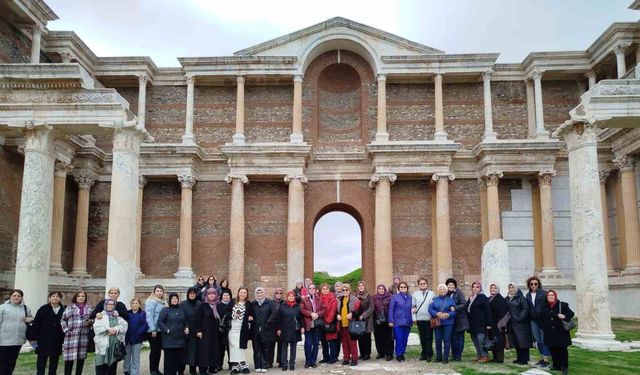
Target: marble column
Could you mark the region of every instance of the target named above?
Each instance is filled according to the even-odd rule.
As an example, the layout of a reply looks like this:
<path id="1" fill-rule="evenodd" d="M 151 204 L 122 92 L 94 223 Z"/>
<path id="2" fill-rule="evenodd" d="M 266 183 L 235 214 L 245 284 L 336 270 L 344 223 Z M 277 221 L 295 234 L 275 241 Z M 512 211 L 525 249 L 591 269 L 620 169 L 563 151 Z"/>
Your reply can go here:
<path id="1" fill-rule="evenodd" d="M 488 220 L 487 224 L 488 228 L 488 240 L 501 239 L 501 221 L 499 203 L 499 199 L 498 188 L 499 180 L 504 175 L 500 172 L 492 172 L 484 176 L 487 188 L 487 216 Z"/>
<path id="2" fill-rule="evenodd" d="M 138 76 L 139 85 L 138 106 L 137 116 L 138 122 L 138 127 L 142 129 L 146 128 L 145 127 L 146 109 L 146 99 L 147 77 L 146 73 Z"/>
<path id="3" fill-rule="evenodd" d="M 604 237 L 606 256 L 608 273 L 610 276 L 615 275 L 615 270 L 613 261 L 613 257 L 611 244 L 609 223 L 607 198 L 606 187 L 607 180 L 611 172 L 604 170 L 599 170 L 600 188 L 602 206 L 604 232 Z"/>
<path id="4" fill-rule="evenodd" d="M 614 161 L 620 170 L 621 176 L 622 209 L 624 210 L 625 224 L 624 238 L 626 251 L 626 262 L 622 274 L 631 274 L 633 275 L 640 274 L 640 222 L 638 213 L 637 194 L 635 172 L 635 161 L 632 157 L 625 155 L 619 155 Z"/>
<path id="5" fill-rule="evenodd" d="M 295 75 L 293 80 L 294 80 L 293 120 L 292 132 L 290 136 L 290 143 L 303 143 L 302 122 L 302 89 L 303 75 Z"/>
<path id="6" fill-rule="evenodd" d="M 229 277 L 229 286 L 236 289 L 244 285 L 244 265 L 245 251 L 244 247 L 245 239 L 244 200 L 244 184 L 249 183 L 248 178 L 244 175 L 232 175 L 230 174 L 226 176 L 225 181 L 231 184 L 231 206 L 230 229 Z"/>
<path id="7" fill-rule="evenodd" d="M 195 139 L 193 131 L 194 121 L 194 91 L 195 77 L 192 75 L 186 75 L 185 77 L 187 84 L 186 111 L 185 128 L 185 132 L 182 137 L 182 143 L 185 145 L 195 145 Z"/>
<path id="8" fill-rule="evenodd" d="M 236 111 L 236 131 L 232 138 L 233 144 L 241 145 L 245 144 L 244 126 L 245 118 L 245 98 L 244 91 L 245 80 L 244 76 L 237 76 L 237 88 Z"/>
<path id="9" fill-rule="evenodd" d="M 618 247 L 619 270 L 623 270 L 627 262 L 625 234 L 625 227 L 626 225 L 623 205 L 622 184 L 622 173 L 618 170 L 614 178 L 614 192 L 615 204 Z"/>
<path id="10" fill-rule="evenodd" d="M 127 304 L 135 294 L 136 268 L 137 228 L 136 223 L 137 219 L 139 180 L 139 157 L 140 145 L 147 134 L 144 130 L 133 127 L 120 127 L 114 129 L 110 202 L 107 253 L 107 268 L 105 286 L 107 291 L 110 287 L 118 287 L 121 292 L 120 299 Z"/>
<path id="11" fill-rule="evenodd" d="M 588 87 L 589 89 L 593 88 L 596 84 L 596 74 L 594 71 L 590 71 L 585 74 L 588 80 Z"/>
<path id="12" fill-rule="evenodd" d="M 24 161 L 22 185 L 15 278 L 14 287 L 23 290 L 25 303 L 32 308 L 38 307 L 47 302 L 49 279 L 49 265 L 52 235 L 51 237 L 53 202 L 53 182 L 55 158 L 53 154 L 53 143 L 54 135 L 51 127 L 28 124 L 24 132 L 26 140 L 24 147 Z"/>
<path id="13" fill-rule="evenodd" d="M 90 197 L 90 188 L 94 185 L 96 176 L 86 171 L 81 171 L 73 177 L 78 185 L 78 198 L 76 215 L 75 239 L 74 244 L 73 263 L 71 277 L 87 278 L 91 276 L 87 271 L 87 256 L 88 228 Z"/>
<path id="14" fill-rule="evenodd" d="M 542 87 L 541 83 L 542 71 L 534 70 L 531 75 L 534 83 L 535 108 L 536 122 L 536 138 L 543 139 L 548 139 L 550 133 L 545 129 L 544 122 L 543 100 L 542 95 Z"/>
<path id="15" fill-rule="evenodd" d="M 484 121 L 485 127 L 484 131 L 483 142 L 494 142 L 497 140 L 497 136 L 493 128 L 492 112 L 491 89 L 491 71 L 482 72 L 483 84 L 484 111 Z"/>
<path id="16" fill-rule="evenodd" d="M 391 228 L 391 184 L 396 180 L 397 176 L 391 173 L 377 173 L 372 176 L 370 183 L 370 187 L 375 188 L 375 215 L 374 238 L 374 253 L 375 283 L 388 283 L 388 280 L 392 280 L 393 273 L 392 235 Z"/>
<path id="17" fill-rule="evenodd" d="M 40 25 L 36 25 L 33 27 L 32 36 L 31 59 L 31 64 L 39 64 L 40 62 L 41 42 L 41 38 L 43 29 Z"/>
<path id="18" fill-rule="evenodd" d="M 626 71 L 625 50 L 628 45 L 624 44 L 619 44 L 614 47 L 614 51 L 616 58 L 617 74 L 617 78 L 619 79 L 623 77 L 625 75 Z"/>
<path id="19" fill-rule="evenodd" d="M 432 180 L 436 182 L 436 221 L 437 243 L 437 267 L 438 283 L 444 283 L 446 279 L 453 275 L 453 264 L 451 248 L 450 225 L 449 202 L 449 181 L 454 180 L 454 175 L 450 173 L 437 173 L 432 176 Z"/>
<path id="20" fill-rule="evenodd" d="M 480 191 L 480 202 L 481 230 L 482 246 L 487 243 L 489 239 L 488 232 L 488 218 L 487 195 L 487 188 L 485 180 L 482 178 L 478 178 L 478 182 Z"/>
<path id="21" fill-rule="evenodd" d="M 67 274 L 62 267 L 62 252 L 64 221 L 65 199 L 66 180 L 68 172 L 74 167 L 69 163 L 57 161 L 55 165 L 54 180 L 54 190 L 52 234 L 51 254 L 50 263 L 50 274 L 63 276 Z"/>
<path id="22" fill-rule="evenodd" d="M 574 272 L 577 300 L 577 314 L 581 319 L 573 344 L 586 348 L 597 350 L 608 350 L 619 347 L 611 328 L 611 320 L 608 281 L 603 229 L 603 220 L 598 171 L 597 140 L 597 124 L 567 121 L 555 132 L 566 140 L 569 163 L 571 215 L 574 262 Z"/>
<path id="23" fill-rule="evenodd" d="M 386 105 L 386 75 L 382 74 L 378 74 L 377 79 L 377 126 L 375 138 L 375 142 L 387 142 L 389 139 L 389 133 L 388 135 L 386 120 L 387 122 Z"/>
<path id="24" fill-rule="evenodd" d="M 147 178 L 141 175 L 139 176 L 138 198 L 137 220 L 136 225 L 137 229 L 136 262 L 136 278 L 144 278 L 145 275 L 142 273 L 141 266 L 141 246 L 142 224 L 143 197 L 144 193 L 144 188 L 147 182 Z"/>
<path id="25" fill-rule="evenodd" d="M 532 206 L 532 213 L 534 244 L 534 272 L 538 273 L 542 271 L 543 260 L 542 239 L 542 218 L 541 209 L 540 186 L 539 180 L 537 177 L 530 180 L 532 188 L 531 190 Z"/>
<path id="26" fill-rule="evenodd" d="M 434 76 L 435 92 L 435 127 L 434 140 L 438 141 L 442 141 L 447 140 L 447 135 L 444 129 L 444 120 L 443 97 L 443 88 L 442 84 L 443 80 L 443 74 L 437 74 Z"/>
<path id="27" fill-rule="evenodd" d="M 304 273 L 304 186 L 307 182 L 307 177 L 300 175 L 287 176 L 283 179 L 288 185 L 288 210 L 287 233 L 287 288 L 291 288 L 295 287 L 296 280 L 303 279 Z"/>
<path id="28" fill-rule="evenodd" d="M 555 171 L 549 170 L 538 173 L 540 196 L 541 240 L 542 248 L 542 268 L 540 276 L 548 278 L 559 278 L 562 276 L 559 271 L 556 260 L 555 243 L 554 218 L 552 202 L 552 179 L 555 175 Z"/>
<path id="29" fill-rule="evenodd" d="M 177 176 L 181 186 L 181 204 L 180 227 L 179 256 L 179 264 L 178 271 L 173 275 L 177 278 L 193 279 L 195 275 L 192 269 L 192 189 L 196 182 L 196 178 L 190 174 L 181 174 Z"/>
<path id="30" fill-rule="evenodd" d="M 529 138 L 536 138 L 536 123 L 535 100 L 534 85 L 532 79 L 526 79 L 525 82 L 526 89 L 527 107 L 528 130 L 528 134 Z"/>

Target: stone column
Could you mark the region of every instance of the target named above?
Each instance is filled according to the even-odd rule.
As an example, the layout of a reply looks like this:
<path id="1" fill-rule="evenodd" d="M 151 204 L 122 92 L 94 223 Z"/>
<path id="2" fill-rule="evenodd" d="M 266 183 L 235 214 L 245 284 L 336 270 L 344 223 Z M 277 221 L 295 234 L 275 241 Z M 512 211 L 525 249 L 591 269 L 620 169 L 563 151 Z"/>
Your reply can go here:
<path id="1" fill-rule="evenodd" d="M 588 78 L 588 87 L 589 89 L 593 88 L 596 84 L 596 74 L 594 71 L 590 71 L 584 75 Z"/>
<path id="2" fill-rule="evenodd" d="M 552 201 L 552 179 L 556 171 L 550 170 L 548 171 L 543 171 L 538 174 L 540 194 L 541 235 L 542 253 L 542 265 L 541 276 L 549 278 L 560 278 L 561 276 L 556 263 L 555 243 L 554 220 Z"/>
<path id="3" fill-rule="evenodd" d="M 244 253 L 245 231 L 244 208 L 244 184 L 249 183 L 248 178 L 244 175 L 232 175 L 230 174 L 226 176 L 225 181 L 231 184 L 231 207 L 230 230 L 229 278 L 229 286 L 236 289 L 244 285 Z"/>
<path id="4" fill-rule="evenodd" d="M 87 271 L 87 253 L 88 231 L 88 226 L 90 198 L 90 190 L 95 182 L 95 176 L 87 171 L 81 171 L 73 177 L 78 185 L 78 198 L 76 216 L 76 222 L 73 261 L 71 276 L 75 277 L 84 278 L 90 277 Z"/>
<path id="5" fill-rule="evenodd" d="M 492 112 L 491 89 L 491 71 L 486 71 L 482 73 L 483 82 L 484 110 L 484 119 L 485 127 L 484 131 L 483 142 L 494 142 L 497 140 L 497 136 L 493 129 Z"/>
<path id="6" fill-rule="evenodd" d="M 536 127 L 536 138 L 547 139 L 549 136 L 549 132 L 545 129 L 544 124 L 544 113 L 543 109 L 542 88 L 541 83 L 542 71 L 534 70 L 531 75 L 534 83 L 535 103 Z"/>
<path id="7" fill-rule="evenodd" d="M 532 188 L 531 190 L 532 206 L 532 213 L 534 244 L 534 272 L 538 273 L 542 271 L 543 260 L 542 241 L 542 221 L 541 208 L 540 187 L 539 178 L 533 178 L 530 180 Z"/>
<path id="8" fill-rule="evenodd" d="M 31 64 L 40 64 L 41 39 L 43 28 L 39 25 L 35 25 L 33 28 L 32 37 L 31 60 Z"/>
<path id="9" fill-rule="evenodd" d="M 573 343 L 581 347 L 598 350 L 608 350 L 618 347 L 619 343 L 614 340 L 614 335 L 611 329 L 611 320 L 607 271 L 604 240 L 603 218 L 601 210 L 597 149 L 597 126 L 593 123 L 575 123 L 567 121 L 557 130 L 556 134 L 563 136 L 566 142 L 569 162 L 571 211 L 574 260 L 574 272 L 577 300 L 577 314 L 580 318 L 580 323 Z"/>
<path id="10" fill-rule="evenodd" d="M 443 91 L 442 82 L 443 78 L 442 74 L 437 74 L 434 76 L 435 90 L 435 128 L 434 139 L 437 141 L 442 141 L 447 140 L 447 135 L 444 129 L 444 121 L 443 98 Z"/>
<path id="11" fill-rule="evenodd" d="M 625 74 L 626 73 L 625 50 L 628 45 L 624 44 L 619 44 L 615 46 L 614 51 L 616 57 L 617 73 L 617 77 L 618 79 L 622 78 Z"/>
<path id="12" fill-rule="evenodd" d="M 387 142 L 389 139 L 389 135 L 387 130 L 386 117 L 386 75 L 382 74 L 378 74 L 377 79 L 377 87 L 378 91 L 377 102 L 377 127 L 376 134 L 375 138 L 376 142 Z"/>
<path id="13" fill-rule="evenodd" d="M 52 238 L 51 234 L 53 203 L 53 179 L 55 158 L 53 154 L 53 142 L 54 136 L 51 127 L 28 124 L 24 132 L 26 139 L 24 150 L 24 161 L 19 225 L 15 279 L 14 287 L 24 291 L 26 304 L 34 309 L 47 302 L 49 279 L 49 267 L 51 243 Z"/>
<path id="14" fill-rule="evenodd" d="M 450 181 L 454 180 L 454 175 L 450 173 L 436 173 L 431 177 L 436 183 L 436 220 L 437 242 L 437 266 L 438 282 L 442 283 L 453 274 L 450 231 L 449 198 L 448 186 Z"/>
<path id="15" fill-rule="evenodd" d="M 610 276 L 615 275 L 615 270 L 613 262 L 613 257 L 611 245 L 608 213 L 608 209 L 606 189 L 606 183 L 609 176 L 611 172 L 604 170 L 599 170 L 600 185 L 600 189 L 603 215 L 604 237 L 606 256 L 608 273 Z"/>
<path id="16" fill-rule="evenodd" d="M 488 234 L 488 241 L 501 238 L 501 221 L 499 203 L 499 199 L 498 188 L 499 180 L 504 175 L 500 172 L 492 172 L 484 176 L 486 182 L 487 190 L 487 202 Z"/>
<path id="17" fill-rule="evenodd" d="M 191 145 L 195 144 L 195 138 L 193 133 L 194 111 L 194 91 L 195 77 L 192 75 L 186 75 L 187 88 L 186 109 L 185 132 L 182 137 L 182 143 L 186 145 Z"/>
<path id="18" fill-rule="evenodd" d="M 308 183 L 306 176 L 297 175 L 295 176 L 285 176 L 284 181 L 289 185 L 288 198 L 287 246 L 287 288 L 291 288 L 295 286 L 296 280 L 303 279 L 304 275 L 304 184 Z"/>
<path id="19" fill-rule="evenodd" d="M 139 85 L 138 106 L 137 116 L 138 120 L 138 127 L 142 129 L 146 128 L 145 127 L 146 107 L 146 97 L 147 77 L 146 73 L 138 76 Z"/>
<path id="20" fill-rule="evenodd" d="M 485 180 L 482 178 L 478 178 L 478 182 L 480 191 L 480 200 L 481 230 L 482 246 L 487 243 L 489 239 L 488 232 L 488 218 L 487 195 L 487 186 Z"/>
<path id="21" fill-rule="evenodd" d="M 526 89 L 527 107 L 528 129 L 528 134 L 530 138 L 536 138 L 536 123 L 535 100 L 534 85 L 532 79 L 526 79 L 525 82 Z"/>
<path id="22" fill-rule="evenodd" d="M 625 234 L 625 218 L 623 206 L 622 183 L 622 173 L 618 170 L 616 174 L 614 186 L 614 191 L 616 214 L 616 221 L 618 244 L 618 257 L 619 261 L 618 265 L 620 270 L 623 270 L 627 262 Z"/>
<path id="23" fill-rule="evenodd" d="M 236 132 L 232 138 L 232 143 L 240 145 L 245 144 L 244 126 L 245 116 L 245 100 L 244 90 L 245 78 L 241 75 L 237 77 L 237 88 L 236 111 Z"/>
<path id="24" fill-rule="evenodd" d="M 302 89 L 303 75 L 294 75 L 294 89 L 293 112 L 293 125 L 292 132 L 290 136 L 290 143 L 303 143 L 302 122 Z"/>
<path id="25" fill-rule="evenodd" d="M 136 278 L 144 278 L 145 275 L 142 273 L 141 266 L 141 243 L 142 221 L 143 199 L 144 188 L 147 182 L 146 177 L 140 175 L 139 179 L 138 198 L 137 220 L 136 224 L 137 228 L 137 236 L 136 259 Z"/>
<path id="26" fill-rule="evenodd" d="M 177 278 L 184 278 L 191 279 L 195 277 L 192 267 L 192 189 L 196 182 L 196 178 L 190 174 L 181 174 L 177 176 L 181 186 L 181 205 L 180 228 L 179 255 L 179 264 L 178 271 L 173 275 Z"/>
<path id="27" fill-rule="evenodd" d="M 140 145 L 147 133 L 134 127 L 121 127 L 114 128 L 112 172 L 109 217 L 107 255 L 107 268 L 105 286 L 107 290 L 111 287 L 119 287 L 121 291 L 120 299 L 127 304 L 135 294 L 136 268 L 137 228 L 136 223 L 137 219 L 139 180 L 139 157 Z"/>
<path id="28" fill-rule="evenodd" d="M 370 183 L 370 187 L 375 188 L 375 217 L 374 240 L 374 249 L 375 259 L 374 263 L 375 271 L 376 284 L 382 282 L 386 283 L 393 278 L 392 234 L 391 229 L 391 184 L 396 180 L 397 176 L 391 173 L 377 173 L 372 176 Z"/>
<path id="29" fill-rule="evenodd" d="M 640 222 L 638 213 L 637 194 L 635 174 L 635 159 L 626 155 L 622 155 L 613 160 L 620 170 L 621 176 L 622 209 L 624 210 L 625 224 L 624 238 L 626 251 L 626 262 L 621 274 L 640 274 Z"/>
<path id="30" fill-rule="evenodd" d="M 63 232 L 64 220 L 65 198 L 66 177 L 69 171 L 73 168 L 71 164 L 59 161 L 55 163 L 54 186 L 52 236 L 50 267 L 50 274 L 63 276 L 67 274 L 62 267 L 62 252 Z"/>

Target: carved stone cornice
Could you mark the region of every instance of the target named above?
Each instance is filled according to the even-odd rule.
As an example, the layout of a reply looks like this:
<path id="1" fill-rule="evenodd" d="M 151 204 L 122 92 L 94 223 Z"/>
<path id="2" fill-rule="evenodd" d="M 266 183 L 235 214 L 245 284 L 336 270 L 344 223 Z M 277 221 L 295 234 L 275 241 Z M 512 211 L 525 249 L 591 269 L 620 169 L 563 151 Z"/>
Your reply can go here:
<path id="1" fill-rule="evenodd" d="M 552 139 L 546 140 L 500 140 L 496 142 L 487 143 L 481 142 L 472 150 L 477 162 L 478 175 L 485 175 L 494 171 L 498 171 L 510 174 L 528 175 L 535 174 L 542 170 L 553 170 L 556 162 L 557 155 L 563 147 L 563 143 L 557 140 Z"/>
<path id="2" fill-rule="evenodd" d="M 282 181 L 282 178 L 287 175 L 303 175 L 310 155 L 311 146 L 304 144 L 280 143 L 249 143 L 242 145 L 232 144 L 228 144 L 221 146 L 221 150 L 226 157 L 230 174 L 243 174 L 258 178 L 262 180 Z"/>
<path id="3" fill-rule="evenodd" d="M 224 180 L 226 182 L 230 184 L 235 180 L 239 180 L 240 181 L 244 184 L 248 184 L 249 182 L 249 180 L 247 176 L 243 174 L 227 174 Z"/>
<path id="4" fill-rule="evenodd" d="M 433 141 L 412 142 L 394 141 L 368 144 L 367 149 L 376 173 L 384 173 L 391 172 L 398 175 L 428 177 L 435 173 L 449 173 L 453 155 L 457 152 L 461 145 L 452 141 L 445 142 Z"/>
<path id="5" fill-rule="evenodd" d="M 193 188 L 193 187 L 197 181 L 196 177 L 191 174 L 187 173 L 183 174 L 179 174 L 177 177 L 183 189 L 189 189 Z"/>
<path id="6" fill-rule="evenodd" d="M 94 81 L 82 67 L 76 63 L 49 63 L 47 64 L 0 64 L 0 88 L 25 89 L 94 89 Z"/>
<path id="7" fill-rule="evenodd" d="M 378 182 L 383 179 L 386 179 L 392 184 L 396 181 L 397 177 L 397 175 L 393 173 L 374 173 L 371 178 L 369 183 L 369 187 L 371 188 L 375 188 Z"/>

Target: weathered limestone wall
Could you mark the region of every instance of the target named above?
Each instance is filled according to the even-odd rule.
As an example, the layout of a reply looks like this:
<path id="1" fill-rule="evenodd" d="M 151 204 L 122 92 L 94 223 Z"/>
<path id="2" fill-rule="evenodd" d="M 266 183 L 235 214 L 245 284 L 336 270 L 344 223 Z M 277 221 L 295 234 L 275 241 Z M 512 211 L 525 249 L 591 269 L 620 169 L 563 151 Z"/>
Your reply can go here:
<path id="1" fill-rule="evenodd" d="M 15 265 L 16 253 L 18 237 L 18 229 L 24 158 L 22 156 L 10 151 L 5 146 L 0 146 L 0 271 L 4 271 L 12 269 Z"/>
<path id="2" fill-rule="evenodd" d="M 236 86 L 198 86 L 197 81 L 194 91 L 194 135 L 197 141 L 205 150 L 218 151 L 218 146 L 225 143 L 230 142 L 235 130 Z M 185 103 L 186 97 L 186 87 L 176 87 L 185 97 L 180 103 Z M 181 110 L 182 117 L 178 118 L 178 123 L 184 124 L 184 105 Z M 245 109 L 245 120 L 246 118 L 246 107 Z"/>

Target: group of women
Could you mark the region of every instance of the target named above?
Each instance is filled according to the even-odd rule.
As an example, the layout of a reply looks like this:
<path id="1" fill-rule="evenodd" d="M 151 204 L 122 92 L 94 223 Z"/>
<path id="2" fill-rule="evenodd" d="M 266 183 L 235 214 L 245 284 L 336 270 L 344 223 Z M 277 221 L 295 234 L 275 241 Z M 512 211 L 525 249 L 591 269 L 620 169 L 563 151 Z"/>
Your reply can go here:
<path id="1" fill-rule="evenodd" d="M 408 284 L 396 276 L 390 288 L 380 283 L 372 296 L 363 280 L 358 283 L 354 292 L 348 283 L 324 284 L 317 288 L 309 279 L 297 282 L 293 290 L 287 292 L 277 287 L 272 298 L 267 298 L 265 288 L 257 287 L 251 301 L 248 288 L 239 288 L 235 299 L 225 279 L 219 286 L 213 276 L 206 280 L 202 277 L 188 290 L 184 302 L 176 292 L 165 297 L 164 288 L 158 284 L 143 305 L 137 297 L 129 301 L 131 310 L 118 300 L 119 290 L 112 287 L 107 297 L 92 308 L 84 291 L 75 293 L 69 306 L 61 305 L 62 294 L 55 292 L 49 294 L 49 303 L 39 308 L 34 317 L 23 301 L 23 291 L 13 289 L 10 299 L 0 306 L 0 375 L 12 374 L 21 345 L 28 339 L 37 353 L 37 374 L 56 374 L 59 358 L 63 355 L 65 375 L 82 374 L 87 353 L 95 349 L 96 374 L 116 374 L 117 363 L 124 360 L 124 375 L 140 374 L 140 352 L 143 341 L 149 341 L 149 373 L 160 375 L 160 359 L 164 351 L 164 375 L 183 374 L 188 368 L 189 374 L 212 374 L 223 370 L 225 355 L 232 374 L 250 373 L 247 357 L 248 342 L 252 341 L 255 372 L 266 372 L 276 364 L 282 371 L 295 370 L 297 343 L 304 338 L 305 368 L 316 368 L 318 363 L 336 363 L 342 346 L 342 365 L 356 366 L 359 360 L 371 359 L 371 333 L 374 333 L 377 359 L 404 361 L 409 332 L 414 324 L 418 325 L 421 347 L 420 360 L 433 361 L 433 342 L 435 336 L 435 362 L 461 361 L 465 332 L 469 332 L 477 354 L 475 361 L 482 363 L 490 361 L 503 363 L 505 349 L 515 348 L 517 364 L 529 365 L 529 351 L 535 341 L 541 356 L 538 366 L 549 367 L 548 356 L 552 357 L 553 369 L 568 373 L 568 347 L 571 341 L 567 327 L 574 314 L 565 302 L 560 302 L 555 291 L 544 291 L 537 276 L 527 280 L 528 291 L 526 295 L 513 283 L 509 283 L 506 296 L 502 296 L 498 285 L 490 284 L 487 298 L 479 281 L 472 284 L 470 297 L 466 299 L 453 278 L 438 286 L 435 293 L 427 289 L 427 279 L 418 280 L 419 289 L 410 295 Z M 317 361 L 321 347 L 322 359 Z"/>

